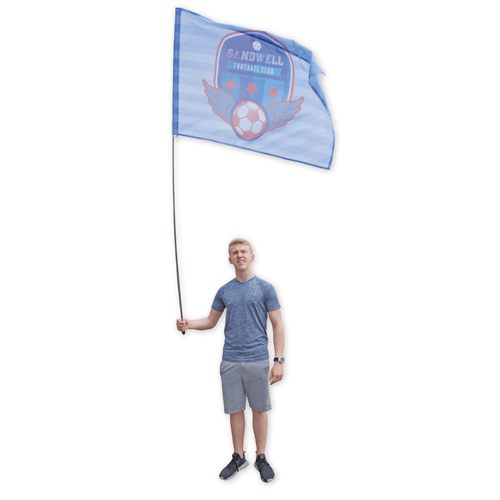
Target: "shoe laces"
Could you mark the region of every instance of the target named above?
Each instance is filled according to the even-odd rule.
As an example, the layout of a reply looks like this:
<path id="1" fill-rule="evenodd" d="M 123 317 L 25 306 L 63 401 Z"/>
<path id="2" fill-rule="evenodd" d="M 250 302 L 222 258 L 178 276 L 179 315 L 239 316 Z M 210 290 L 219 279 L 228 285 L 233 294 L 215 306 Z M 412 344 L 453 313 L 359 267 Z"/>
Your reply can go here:
<path id="1" fill-rule="evenodd" d="M 234 462 L 234 466 L 236 470 L 239 470 L 239 467 L 238 462 L 236 458 L 233 453 L 233 456 L 231 461 L 228 465 L 228 467 L 232 467 L 231 466 Z"/>

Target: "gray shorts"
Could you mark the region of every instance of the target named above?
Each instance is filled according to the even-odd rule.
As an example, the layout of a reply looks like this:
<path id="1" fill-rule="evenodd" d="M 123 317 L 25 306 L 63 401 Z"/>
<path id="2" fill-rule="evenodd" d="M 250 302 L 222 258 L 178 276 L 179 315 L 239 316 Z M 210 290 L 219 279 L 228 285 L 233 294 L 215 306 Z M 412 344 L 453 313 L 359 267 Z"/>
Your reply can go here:
<path id="1" fill-rule="evenodd" d="M 271 410 L 271 405 L 269 391 L 269 359 L 255 362 L 231 362 L 222 360 L 220 370 L 222 384 L 224 407 L 225 414 L 233 414 L 245 410 L 246 406 L 246 400 L 248 397 L 249 405 L 253 410 L 262 412 Z"/>

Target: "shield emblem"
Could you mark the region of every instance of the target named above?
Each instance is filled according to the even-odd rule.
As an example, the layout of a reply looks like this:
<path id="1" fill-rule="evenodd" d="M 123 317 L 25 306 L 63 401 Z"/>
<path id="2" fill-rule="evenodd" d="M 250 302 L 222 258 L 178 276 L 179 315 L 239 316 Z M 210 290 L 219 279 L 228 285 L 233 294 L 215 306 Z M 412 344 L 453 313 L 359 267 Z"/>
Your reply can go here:
<path id="1" fill-rule="evenodd" d="M 294 80 L 294 67 L 290 55 L 283 44 L 264 32 L 247 31 L 231 33 L 222 39 L 217 52 L 214 82 L 214 87 L 203 81 L 209 101 L 215 113 L 232 126 L 236 134 L 244 140 L 255 140 L 264 133 L 285 125 L 300 109 L 303 98 L 291 102 Z"/>

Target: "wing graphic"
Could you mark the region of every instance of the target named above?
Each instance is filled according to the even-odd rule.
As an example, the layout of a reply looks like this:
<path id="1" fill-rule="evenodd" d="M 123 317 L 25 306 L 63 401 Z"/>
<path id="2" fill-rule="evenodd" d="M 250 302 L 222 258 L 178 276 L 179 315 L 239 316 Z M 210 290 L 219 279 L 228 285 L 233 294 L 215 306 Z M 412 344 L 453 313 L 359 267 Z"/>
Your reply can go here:
<path id="1" fill-rule="evenodd" d="M 214 113 L 216 114 L 226 122 L 230 124 L 230 113 L 235 104 L 235 100 L 231 94 L 220 89 L 216 87 L 210 86 L 204 79 L 202 82 L 205 88 L 205 93 L 212 108 Z"/>
<path id="2" fill-rule="evenodd" d="M 270 104 L 266 109 L 270 122 L 266 132 L 274 130 L 285 125 L 294 118 L 297 113 L 301 110 L 301 105 L 304 100 L 304 97 L 301 98 L 295 101 L 282 101 Z"/>

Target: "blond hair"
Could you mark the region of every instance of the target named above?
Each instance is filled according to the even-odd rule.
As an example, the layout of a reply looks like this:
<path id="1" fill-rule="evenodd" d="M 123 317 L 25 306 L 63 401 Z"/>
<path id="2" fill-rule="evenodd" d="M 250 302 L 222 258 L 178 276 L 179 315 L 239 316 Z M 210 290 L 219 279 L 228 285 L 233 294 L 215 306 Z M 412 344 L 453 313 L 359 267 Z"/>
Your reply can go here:
<path id="1" fill-rule="evenodd" d="M 229 244 L 228 249 L 229 255 L 231 252 L 231 247 L 238 244 L 244 244 L 249 246 L 251 254 L 253 254 L 252 246 L 250 244 L 247 240 L 240 238 L 234 238 Z"/>

